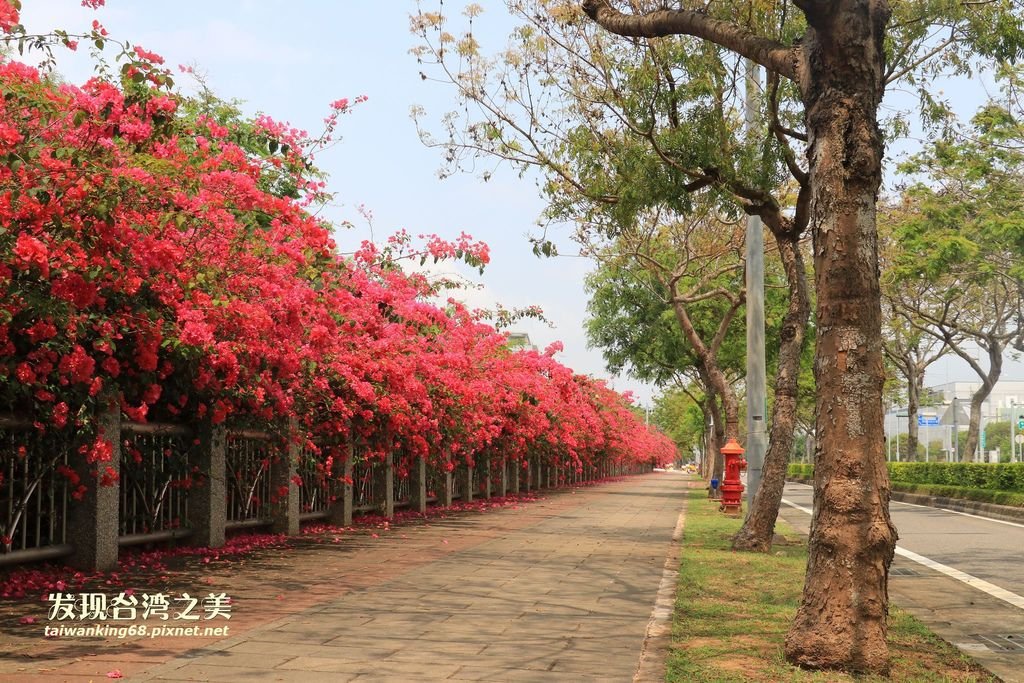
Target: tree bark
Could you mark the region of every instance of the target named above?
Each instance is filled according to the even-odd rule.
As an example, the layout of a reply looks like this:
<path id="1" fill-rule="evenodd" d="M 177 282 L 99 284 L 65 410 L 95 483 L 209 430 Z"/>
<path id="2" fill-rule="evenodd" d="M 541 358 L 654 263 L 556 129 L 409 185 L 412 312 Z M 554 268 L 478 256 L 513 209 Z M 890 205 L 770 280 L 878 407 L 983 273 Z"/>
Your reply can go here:
<path id="1" fill-rule="evenodd" d="M 697 373 L 708 388 L 708 399 L 715 421 L 715 435 L 717 442 L 713 453 L 714 463 L 712 478 L 721 481 L 725 458 L 722 454 L 722 447 L 728 438 L 739 438 L 739 401 L 728 380 L 718 365 L 717 347 L 709 348 L 698 335 L 684 303 L 678 300 L 679 293 L 672 284 L 672 307 L 679 325 L 699 362 Z M 732 304 L 720 325 L 720 332 L 728 327 L 739 304 Z M 718 334 L 715 339 L 720 339 L 724 335 Z"/>
<path id="2" fill-rule="evenodd" d="M 674 298 L 672 305 L 676 318 L 685 336 L 691 345 L 701 365 L 701 373 L 706 378 L 708 385 L 719 398 L 725 423 L 724 434 L 726 439 L 739 437 L 739 403 L 734 390 L 718 364 L 716 355 L 717 349 L 707 347 L 694 327 L 684 304 L 677 300 L 678 294 L 673 287 L 672 293 Z M 733 304 L 720 326 L 728 327 L 738 306 Z"/>
<path id="3" fill-rule="evenodd" d="M 683 10 L 660 9 L 643 15 L 625 15 L 611 7 L 608 0 L 585 0 L 582 5 L 583 10 L 596 22 L 608 31 L 621 35 L 639 37 L 656 37 L 680 34 L 699 36 L 748 58 L 782 75 L 795 80 L 799 54 L 796 49 L 756 35 L 737 25 L 715 19 L 702 12 Z"/>
<path id="4" fill-rule="evenodd" d="M 810 311 L 805 268 L 797 236 L 775 236 L 789 285 L 789 305 L 780 333 L 779 360 L 774 389 L 774 400 L 768 446 L 763 463 L 762 479 L 743 525 L 733 538 L 732 547 L 736 550 L 767 552 L 771 550 L 774 530 L 783 493 L 788 462 L 793 445 L 797 416 L 798 382 L 800 371 L 800 362 Z"/>
<path id="5" fill-rule="evenodd" d="M 800 45 L 792 48 L 793 68 L 770 56 L 781 54 L 754 37 L 732 32 L 727 41 L 718 30 L 685 16 L 674 24 L 671 10 L 664 10 L 627 21 L 604 0 L 584 0 L 583 10 L 603 27 L 619 34 L 643 36 L 685 33 L 717 43 L 798 82 L 805 109 L 811 195 L 810 209 L 817 297 L 815 491 L 807 571 L 801 606 L 786 638 L 785 653 L 789 662 L 809 668 L 884 673 L 889 666 L 886 636 L 888 606 L 887 581 L 897 536 L 888 513 L 890 490 L 883 448 L 881 314 L 875 203 L 881 179 L 883 142 L 876 115 L 884 89 L 884 37 L 891 10 L 886 0 L 794 0 L 807 19 L 808 29 Z"/>
<path id="6" fill-rule="evenodd" d="M 979 443 L 982 406 L 984 402 L 988 397 L 1001 375 L 1003 359 L 1003 345 L 998 339 L 988 338 L 985 344 L 989 362 L 989 369 L 987 373 L 982 371 L 977 364 L 972 364 L 981 381 L 981 385 L 971 398 L 971 408 L 967 441 L 963 451 L 962 460 L 970 459 L 985 462 L 985 454 L 981 453 L 979 458 L 977 454 Z"/>
<path id="7" fill-rule="evenodd" d="M 711 416 L 711 441 L 709 445 L 710 478 L 721 482 L 724 469 L 724 457 L 720 451 L 726 442 L 726 426 L 727 420 L 723 415 L 723 410 L 715 387 L 705 367 L 701 365 L 696 369 L 706 388 L 707 402 L 707 409 Z"/>
<path id="8" fill-rule="evenodd" d="M 800 85 L 805 104 L 812 197 L 811 215 L 817 300 L 817 341 L 815 357 L 817 443 L 809 556 L 802 602 L 784 644 L 787 660 L 809 668 L 885 673 L 889 665 L 886 638 L 888 605 L 887 580 L 897 535 L 888 513 L 890 487 L 884 457 L 882 425 L 883 363 L 875 201 L 881 180 L 882 138 L 877 122 L 877 109 L 884 91 L 884 35 L 890 12 L 885 0 L 846 0 L 827 2 L 800 1 L 810 25 L 804 40 L 804 63 Z"/>
<path id="9" fill-rule="evenodd" d="M 919 429 L 917 421 L 920 404 L 920 394 L 924 375 L 919 370 L 917 363 L 912 359 L 908 359 L 908 408 L 907 412 L 908 426 L 908 435 L 906 441 L 907 455 L 905 459 L 914 462 L 917 458 L 917 448 L 919 440 Z"/>

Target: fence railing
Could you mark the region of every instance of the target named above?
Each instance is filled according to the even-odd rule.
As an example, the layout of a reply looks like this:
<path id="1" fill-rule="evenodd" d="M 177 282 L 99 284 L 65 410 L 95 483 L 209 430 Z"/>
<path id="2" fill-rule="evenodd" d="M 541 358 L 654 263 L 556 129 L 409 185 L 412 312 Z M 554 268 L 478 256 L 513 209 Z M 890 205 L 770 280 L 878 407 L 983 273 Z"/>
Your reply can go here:
<path id="1" fill-rule="evenodd" d="M 272 489 L 271 468 L 273 459 L 283 457 L 281 453 L 276 451 L 271 443 L 271 437 L 265 433 L 244 430 L 227 432 L 225 462 L 226 466 L 227 528 L 235 528 L 270 525 L 273 521 L 270 506 L 275 493 Z"/>
<path id="2" fill-rule="evenodd" d="M 300 517 L 303 521 L 317 519 L 324 519 L 329 517 L 332 503 L 337 495 L 337 482 L 326 469 L 322 461 L 309 451 L 303 450 L 296 467 L 301 481 L 299 488 L 299 499 Z"/>
<path id="3" fill-rule="evenodd" d="M 67 525 L 70 496 L 70 481 L 66 474 L 69 447 L 41 434 L 27 421 L 5 417 L 0 419 L 0 554 L 20 553 L 27 558 L 48 559 L 63 556 L 71 552 L 67 542 Z"/>
<path id="4" fill-rule="evenodd" d="M 337 459 L 332 472 L 314 454 L 273 435 L 258 431 L 122 421 L 116 408 L 98 417 L 102 432 L 114 447 L 109 467 L 115 476 L 109 486 L 98 486 L 82 457 L 71 457 L 78 445 L 61 434 L 37 429 L 30 421 L 0 415 L 0 566 L 45 559 L 65 559 L 71 565 L 92 571 L 116 567 L 118 547 L 175 540 L 212 547 L 223 545 L 227 530 L 264 526 L 277 533 L 298 533 L 300 520 L 323 519 L 349 526 L 355 513 L 373 511 L 389 517 L 403 505 L 422 512 L 431 503 L 449 505 L 455 501 L 547 488 L 566 480 L 570 471 L 531 457 L 526 468 L 502 460 L 497 457 L 479 457 L 474 467 L 431 467 L 421 458 L 397 471 L 393 454 L 382 460 L 367 460 L 361 448 L 349 446 L 349 457 Z M 573 481 L 646 471 L 645 467 L 603 463 L 573 477 Z"/>
<path id="5" fill-rule="evenodd" d="M 192 430 L 184 426 L 122 422 L 121 427 L 121 450 L 119 492 L 119 540 L 121 545 L 154 540 L 156 533 L 166 537 L 184 536 L 189 527 L 188 490 L 191 485 L 191 467 L 194 436 Z"/>

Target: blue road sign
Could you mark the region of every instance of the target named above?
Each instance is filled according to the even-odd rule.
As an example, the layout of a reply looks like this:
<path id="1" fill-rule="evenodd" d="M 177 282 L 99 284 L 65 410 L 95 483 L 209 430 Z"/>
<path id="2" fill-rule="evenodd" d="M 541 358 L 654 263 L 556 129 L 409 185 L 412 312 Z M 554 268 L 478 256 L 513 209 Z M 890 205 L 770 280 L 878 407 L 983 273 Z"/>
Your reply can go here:
<path id="1" fill-rule="evenodd" d="M 918 415 L 918 422 L 919 426 L 937 426 L 940 424 L 938 416 L 930 416 Z"/>

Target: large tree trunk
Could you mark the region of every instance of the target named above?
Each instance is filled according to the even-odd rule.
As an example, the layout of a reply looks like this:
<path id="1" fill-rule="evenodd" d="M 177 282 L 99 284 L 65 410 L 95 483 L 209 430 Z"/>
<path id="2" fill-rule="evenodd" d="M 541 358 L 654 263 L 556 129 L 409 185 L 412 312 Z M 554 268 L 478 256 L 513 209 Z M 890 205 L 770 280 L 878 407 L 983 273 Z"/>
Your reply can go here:
<path id="1" fill-rule="evenodd" d="M 800 85 L 806 109 L 812 199 L 811 216 L 817 301 L 817 344 L 815 356 L 817 445 L 814 479 L 814 502 L 807 571 L 801 605 L 784 644 L 788 661 L 811 668 L 836 668 L 850 671 L 885 672 L 889 667 L 886 639 L 888 605 L 887 580 L 897 534 L 888 514 L 890 490 L 883 449 L 882 414 L 883 368 L 875 202 L 881 179 L 882 139 L 877 123 L 877 110 L 883 91 L 884 56 L 883 39 L 890 12 L 885 0 L 843 0 L 835 2 L 804 2 L 797 3 L 807 14 L 809 28 L 804 40 L 804 63 Z"/>
<path id="2" fill-rule="evenodd" d="M 703 417 L 703 431 L 697 459 L 698 468 L 698 472 L 701 477 L 706 478 L 710 472 L 710 466 L 708 458 L 710 451 L 712 420 L 710 412 L 703 401 L 700 405 Z"/>
<path id="3" fill-rule="evenodd" d="M 700 337 L 692 323 L 685 305 L 676 299 L 672 304 L 675 316 L 685 337 L 692 347 L 701 367 L 699 371 L 707 386 L 713 402 L 716 398 L 720 401 L 722 417 L 724 417 L 724 435 L 726 439 L 739 437 L 739 403 L 734 390 L 718 363 L 716 355 L 717 349 L 709 349 Z M 727 326 L 735 313 L 736 305 L 729 310 L 723 325 Z M 672 295 L 678 298 L 678 294 L 673 288 Z M 720 446 L 725 444 L 721 441 Z"/>
<path id="4" fill-rule="evenodd" d="M 908 408 L 907 412 L 908 426 L 908 435 L 906 441 L 906 460 L 914 462 L 917 458 L 917 448 L 919 440 L 918 414 L 919 410 L 921 385 L 923 377 L 913 359 L 908 359 L 908 366 L 909 372 L 907 376 L 908 384 Z"/>
<path id="5" fill-rule="evenodd" d="M 729 438 L 738 439 L 739 403 L 734 390 L 724 373 L 718 365 L 715 348 L 708 348 L 700 337 L 693 325 L 685 305 L 676 299 L 672 305 L 678 323 L 699 361 L 698 372 L 705 386 L 714 418 L 717 443 L 713 452 L 714 464 L 712 478 L 721 482 L 724 465 L 724 457 L 721 453 L 721 448 Z M 721 325 L 728 327 L 737 308 L 734 304 L 730 309 Z M 673 287 L 672 293 L 674 298 L 679 296 Z"/>
<path id="6" fill-rule="evenodd" d="M 976 454 L 979 444 L 980 426 L 982 407 L 1001 375 L 1002 364 L 1003 344 L 995 339 L 987 339 L 987 352 L 989 363 L 989 369 L 987 373 L 982 371 L 977 364 L 973 364 L 976 372 L 981 380 L 981 385 L 971 398 L 971 408 L 967 438 L 961 459 L 962 461 L 972 460 L 985 462 L 985 453 Z"/>
<path id="7" fill-rule="evenodd" d="M 701 471 L 701 476 L 705 479 L 710 479 L 713 467 L 713 454 L 715 445 L 714 428 L 714 420 L 709 408 L 704 406 L 705 416 L 704 450 Z"/>
<path id="8" fill-rule="evenodd" d="M 711 417 L 711 428 L 709 446 L 709 451 L 707 455 L 710 469 L 710 479 L 721 481 L 724 468 L 724 457 L 721 452 L 721 447 L 725 445 L 726 433 L 725 426 L 726 422 L 723 416 L 722 411 L 714 389 L 711 384 L 704 368 L 698 368 L 698 372 L 705 384 L 707 408 Z"/>
<path id="9" fill-rule="evenodd" d="M 781 338 L 778 367 L 774 387 L 774 400 L 768 446 L 763 464 L 762 479 L 743 525 L 732 540 L 732 549 L 760 552 L 770 552 L 783 492 L 787 468 L 793 445 L 797 414 L 798 384 L 802 351 L 809 315 L 809 305 L 805 267 L 796 237 L 786 239 L 777 237 L 777 243 L 789 284 L 789 305 L 780 333 Z"/>
<path id="10" fill-rule="evenodd" d="M 897 536 L 888 512 L 890 490 L 884 457 L 882 409 L 883 375 L 875 202 L 881 179 L 882 141 L 876 114 L 884 89 L 884 37 L 891 10 L 886 0 L 794 0 L 807 19 L 808 29 L 800 44 L 784 45 L 698 11 L 658 9 L 641 16 L 622 15 L 605 0 L 584 0 L 581 8 L 604 28 L 626 36 L 694 35 L 740 54 L 798 83 L 806 114 L 817 308 L 815 501 L 809 546 L 809 560 L 802 602 L 785 644 L 787 660 L 800 666 L 881 673 L 888 669 L 886 622 L 888 609 L 887 578 Z"/>

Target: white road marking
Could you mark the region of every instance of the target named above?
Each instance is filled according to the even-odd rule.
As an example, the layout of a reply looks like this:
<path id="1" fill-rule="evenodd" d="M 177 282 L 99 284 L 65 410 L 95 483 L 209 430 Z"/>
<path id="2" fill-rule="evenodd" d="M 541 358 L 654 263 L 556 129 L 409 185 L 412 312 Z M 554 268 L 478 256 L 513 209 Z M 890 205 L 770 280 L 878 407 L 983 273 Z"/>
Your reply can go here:
<path id="1" fill-rule="evenodd" d="M 811 516 L 814 512 L 810 509 L 792 502 L 785 498 L 783 498 L 782 503 L 794 508 L 807 514 Z"/>
<path id="2" fill-rule="evenodd" d="M 922 508 L 928 508 L 952 514 L 960 515 L 991 522 L 1022 528 L 1024 528 L 1024 524 L 1004 520 L 1000 520 L 964 512 L 929 506 L 909 503 L 900 501 L 894 501 L 896 504 Z"/>
<path id="3" fill-rule="evenodd" d="M 990 648 L 984 644 L 968 642 L 957 642 L 952 644 L 959 649 L 968 652 L 989 652 Z"/>
<path id="4" fill-rule="evenodd" d="M 1022 528 L 1024 528 L 1024 524 L 1003 520 L 995 519 L 975 514 L 923 505 L 909 503 L 901 501 L 893 501 L 891 504 L 903 505 L 922 508 L 928 508 L 952 514 L 960 515 L 991 522 Z M 807 488 L 813 488 L 812 486 L 796 482 L 786 482 L 790 486 L 801 486 Z"/>
<path id="5" fill-rule="evenodd" d="M 905 549 L 897 546 L 895 550 L 897 554 L 918 563 L 944 574 L 986 593 L 991 596 L 1024 610 L 1024 597 L 1013 593 L 991 583 L 978 578 Z"/>
<path id="6" fill-rule="evenodd" d="M 991 583 L 930 559 L 901 547 L 897 545 L 895 549 L 896 554 L 953 578 L 1020 609 L 1024 610 L 1024 597 L 1013 593 Z M 782 502 L 789 506 L 808 514 L 812 514 L 812 510 L 783 498 Z"/>

